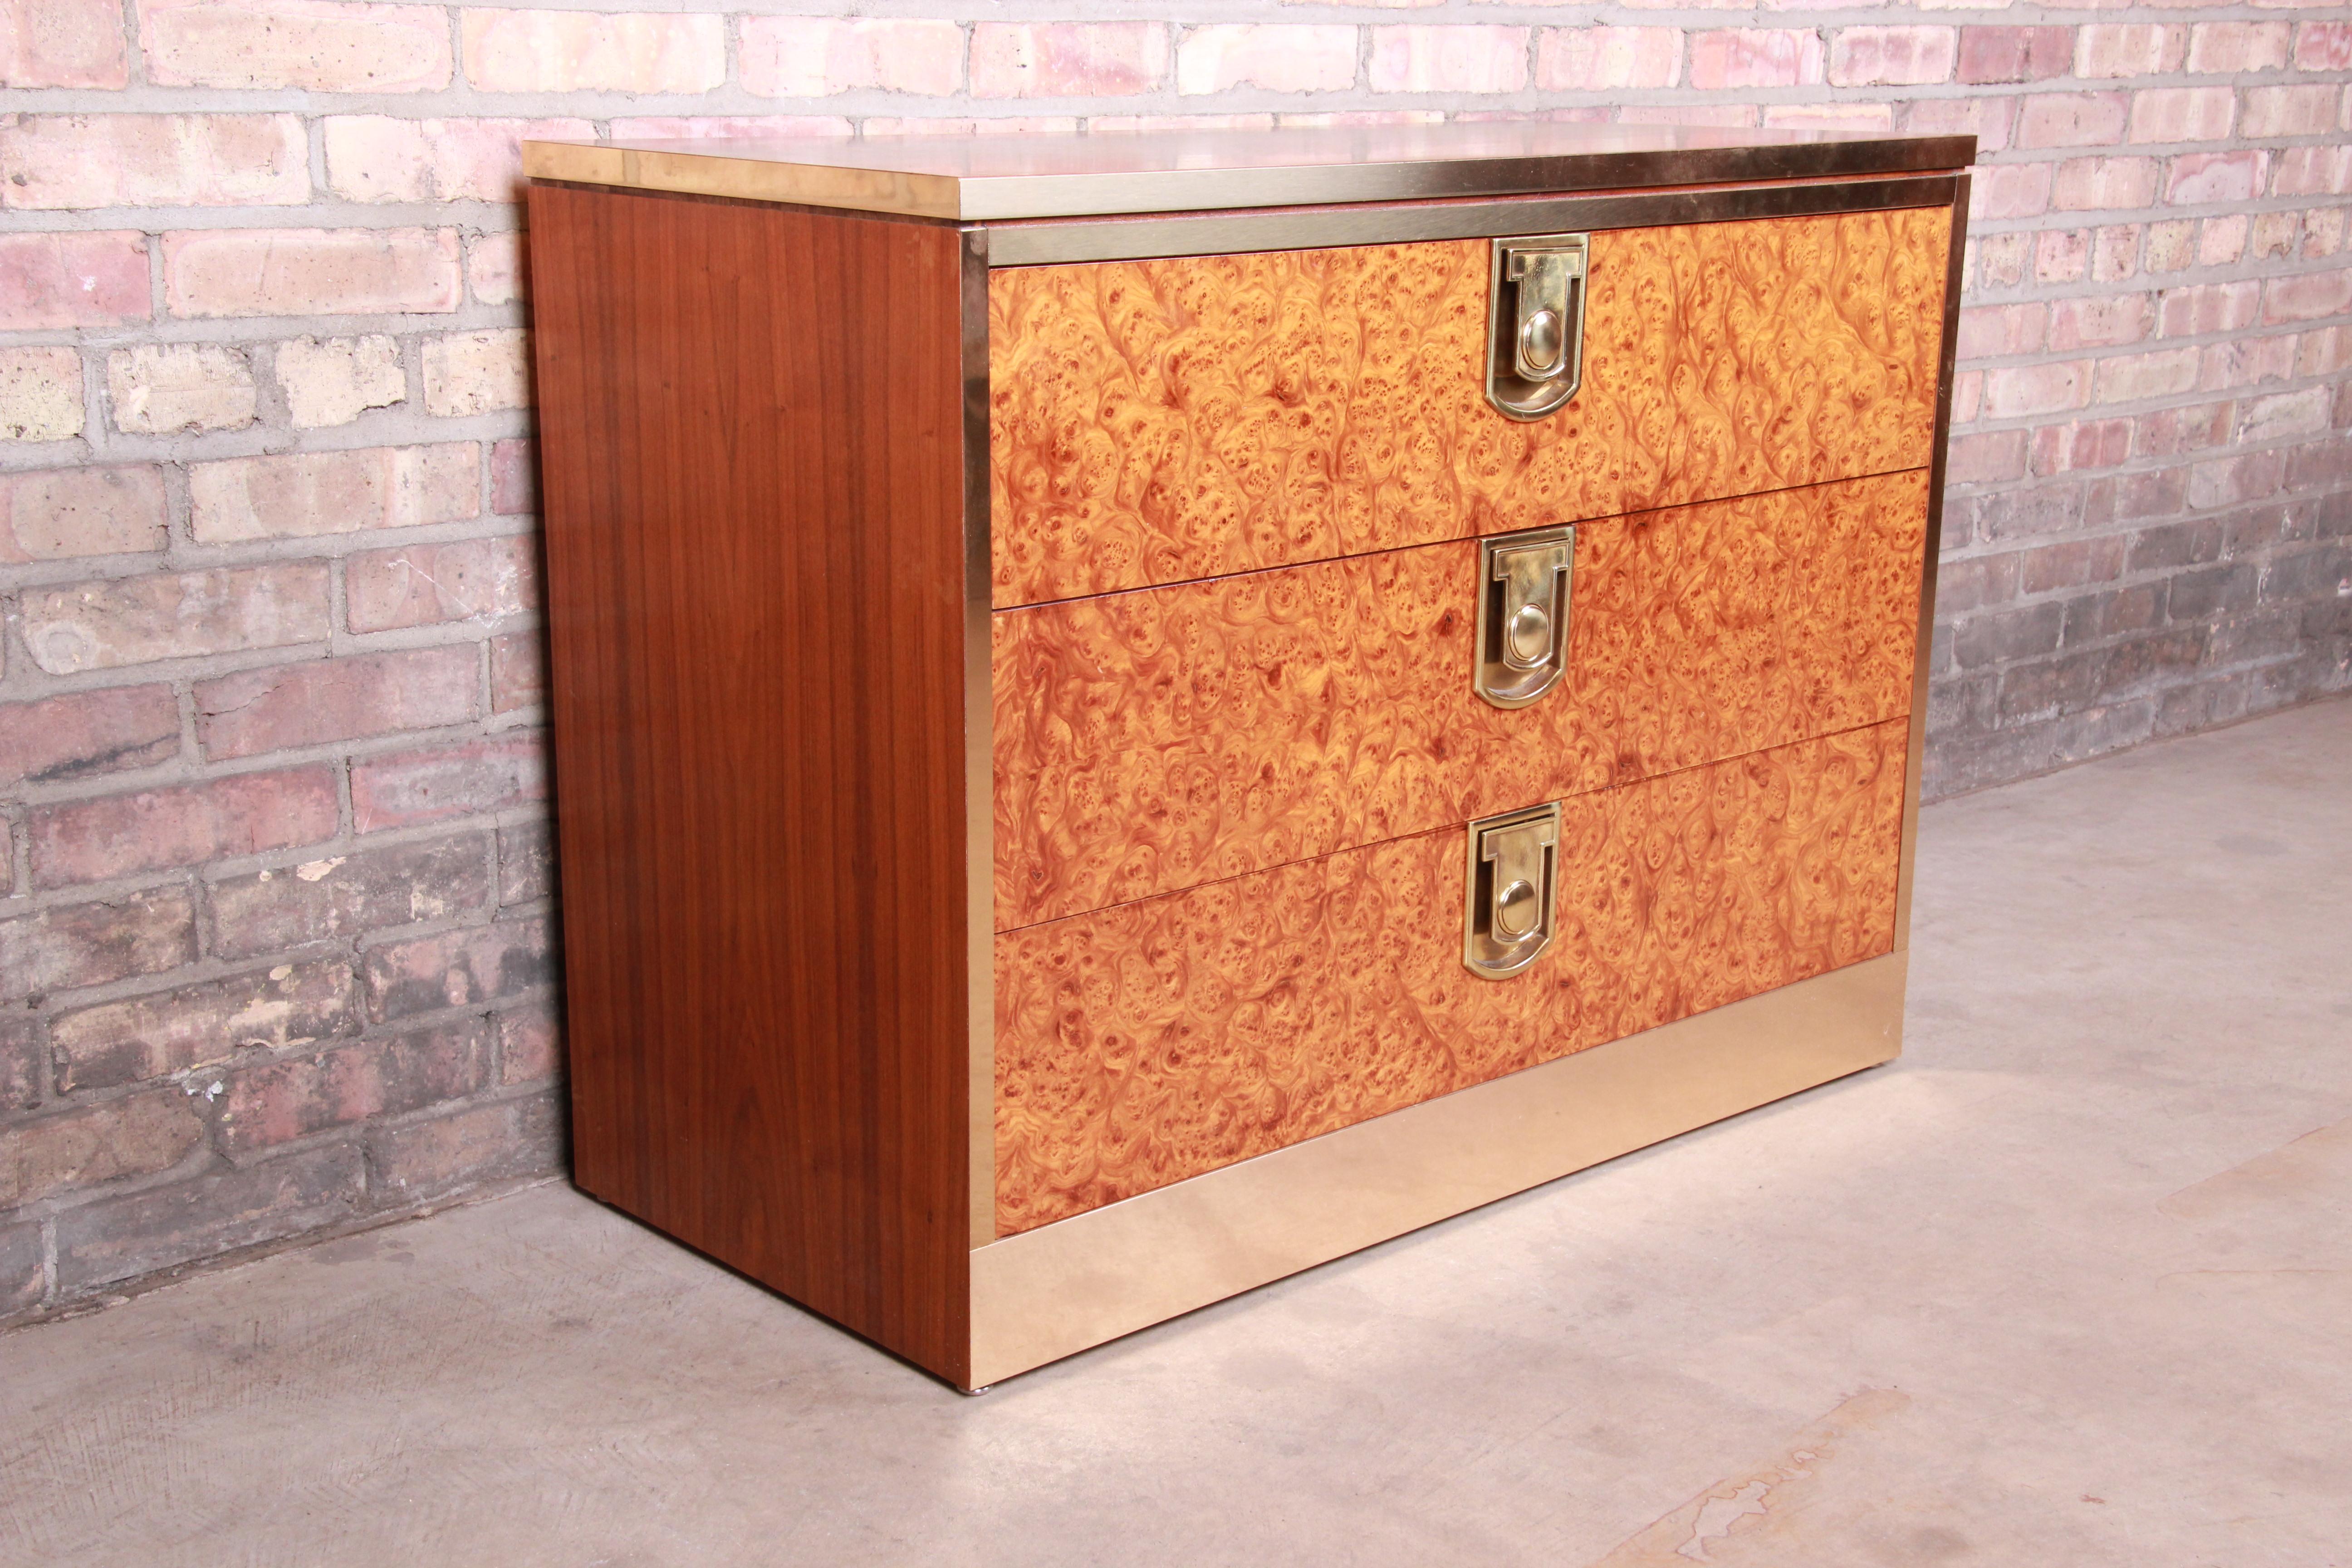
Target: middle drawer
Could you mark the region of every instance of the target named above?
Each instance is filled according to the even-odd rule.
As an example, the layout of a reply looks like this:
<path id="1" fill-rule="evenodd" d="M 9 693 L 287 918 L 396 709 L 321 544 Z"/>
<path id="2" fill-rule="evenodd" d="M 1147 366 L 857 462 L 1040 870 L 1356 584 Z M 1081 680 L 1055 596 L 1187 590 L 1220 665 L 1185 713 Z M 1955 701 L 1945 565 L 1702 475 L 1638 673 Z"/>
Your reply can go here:
<path id="1" fill-rule="evenodd" d="M 1530 706 L 1506 711 L 1478 698 L 1471 683 L 1482 574 L 1477 542 L 1451 542 L 996 613 L 992 618 L 995 927 L 1001 931 L 1087 910 L 1907 714 L 1927 499 L 1924 469 L 1581 523 L 1575 529 L 1565 676 Z"/>

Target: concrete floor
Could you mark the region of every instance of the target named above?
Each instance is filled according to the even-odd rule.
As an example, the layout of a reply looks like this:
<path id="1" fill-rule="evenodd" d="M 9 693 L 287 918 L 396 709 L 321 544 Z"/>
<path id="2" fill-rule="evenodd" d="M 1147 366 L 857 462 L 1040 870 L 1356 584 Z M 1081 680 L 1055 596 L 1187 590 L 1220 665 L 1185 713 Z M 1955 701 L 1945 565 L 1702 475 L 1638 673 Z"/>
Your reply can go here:
<path id="1" fill-rule="evenodd" d="M 0 1562 L 34 1563 L 971 1564 L 1651 1564 L 2347 1565 L 2352 1555 L 2352 702 L 2334 701 L 1934 807 L 1925 815 L 1907 1054 L 1902 1061 L 1594 1170 L 965 1399 L 564 1189 L 551 1187 L 202 1278 L 102 1313 L 0 1337 Z"/>

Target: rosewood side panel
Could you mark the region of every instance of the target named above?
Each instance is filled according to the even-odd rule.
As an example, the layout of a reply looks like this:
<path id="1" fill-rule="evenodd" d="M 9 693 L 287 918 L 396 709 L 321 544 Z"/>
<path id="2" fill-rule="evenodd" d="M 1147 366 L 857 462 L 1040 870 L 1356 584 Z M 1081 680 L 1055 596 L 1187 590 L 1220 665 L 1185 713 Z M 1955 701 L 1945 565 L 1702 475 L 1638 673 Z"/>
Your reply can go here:
<path id="1" fill-rule="evenodd" d="M 544 485 L 575 1161 L 580 1185 L 949 1379 L 964 1382 L 968 1363 L 967 1032 L 962 447 L 958 236 L 952 228 L 703 199 L 541 185 L 530 196 Z"/>
<path id="2" fill-rule="evenodd" d="M 1483 385 L 1490 247 L 1475 240 L 1009 268 L 990 278 L 993 603 L 1002 608 L 1927 466 L 1931 457 L 1950 209 L 1928 207 L 1597 233 L 1592 236 L 1581 391 L 1560 413 L 1527 425 L 1486 405 Z"/>
<path id="3" fill-rule="evenodd" d="M 1556 940 L 1533 968 L 1499 984 L 1470 976 L 1460 961 L 1465 840 L 1456 826 L 1006 933 L 997 937 L 997 1206 L 999 1234 L 1011 1235 L 1892 950 L 1908 724 L 1898 720 L 1576 797 L 1563 804 Z"/>

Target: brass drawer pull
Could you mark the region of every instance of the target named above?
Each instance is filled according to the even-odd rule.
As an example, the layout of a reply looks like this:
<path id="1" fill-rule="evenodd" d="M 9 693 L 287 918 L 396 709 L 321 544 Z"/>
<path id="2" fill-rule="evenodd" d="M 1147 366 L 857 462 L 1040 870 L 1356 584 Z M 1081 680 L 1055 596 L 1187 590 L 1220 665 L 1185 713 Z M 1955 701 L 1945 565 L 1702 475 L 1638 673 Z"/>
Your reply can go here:
<path id="1" fill-rule="evenodd" d="M 1558 803 L 1477 820 L 1469 825 L 1464 963 L 1473 973 L 1490 980 L 1505 979 L 1523 970 L 1543 952 L 1552 938 L 1559 817 Z"/>
<path id="2" fill-rule="evenodd" d="M 1473 684 L 1480 696 L 1497 708 L 1517 709 L 1534 702 L 1557 683 L 1565 670 L 1571 600 L 1574 527 L 1558 526 L 1482 540 L 1479 601 Z"/>
<path id="3" fill-rule="evenodd" d="M 1508 417 L 1524 421 L 1539 419 L 1570 402 L 1580 384 L 1588 235 L 1567 234 L 1494 239 L 1491 263 L 1489 349 L 1485 391 L 1491 405 Z"/>

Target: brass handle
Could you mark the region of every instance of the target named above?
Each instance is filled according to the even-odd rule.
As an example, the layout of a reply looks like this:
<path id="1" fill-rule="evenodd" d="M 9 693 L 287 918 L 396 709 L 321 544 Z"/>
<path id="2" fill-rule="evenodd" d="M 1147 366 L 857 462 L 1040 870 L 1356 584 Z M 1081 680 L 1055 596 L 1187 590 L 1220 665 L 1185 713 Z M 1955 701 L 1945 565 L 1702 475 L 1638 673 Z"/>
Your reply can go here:
<path id="1" fill-rule="evenodd" d="M 1570 402 L 1580 385 L 1584 303 L 1590 237 L 1582 234 L 1494 239 L 1490 287 L 1489 351 L 1485 390 L 1491 405 L 1509 417 L 1524 421 L 1541 418 Z"/>
<path id="2" fill-rule="evenodd" d="M 1574 528 L 1560 526 L 1485 539 L 1481 543 L 1480 598 L 1474 659 L 1474 687 L 1484 700 L 1502 709 L 1517 709 L 1534 702 L 1557 683 L 1565 671 L 1571 601 Z"/>
<path id="3" fill-rule="evenodd" d="M 1552 804 L 1483 819 L 1469 824 L 1464 961 L 1468 969 L 1484 979 L 1501 980 L 1525 970 L 1548 946 L 1553 935 L 1559 816 L 1559 805 Z"/>

